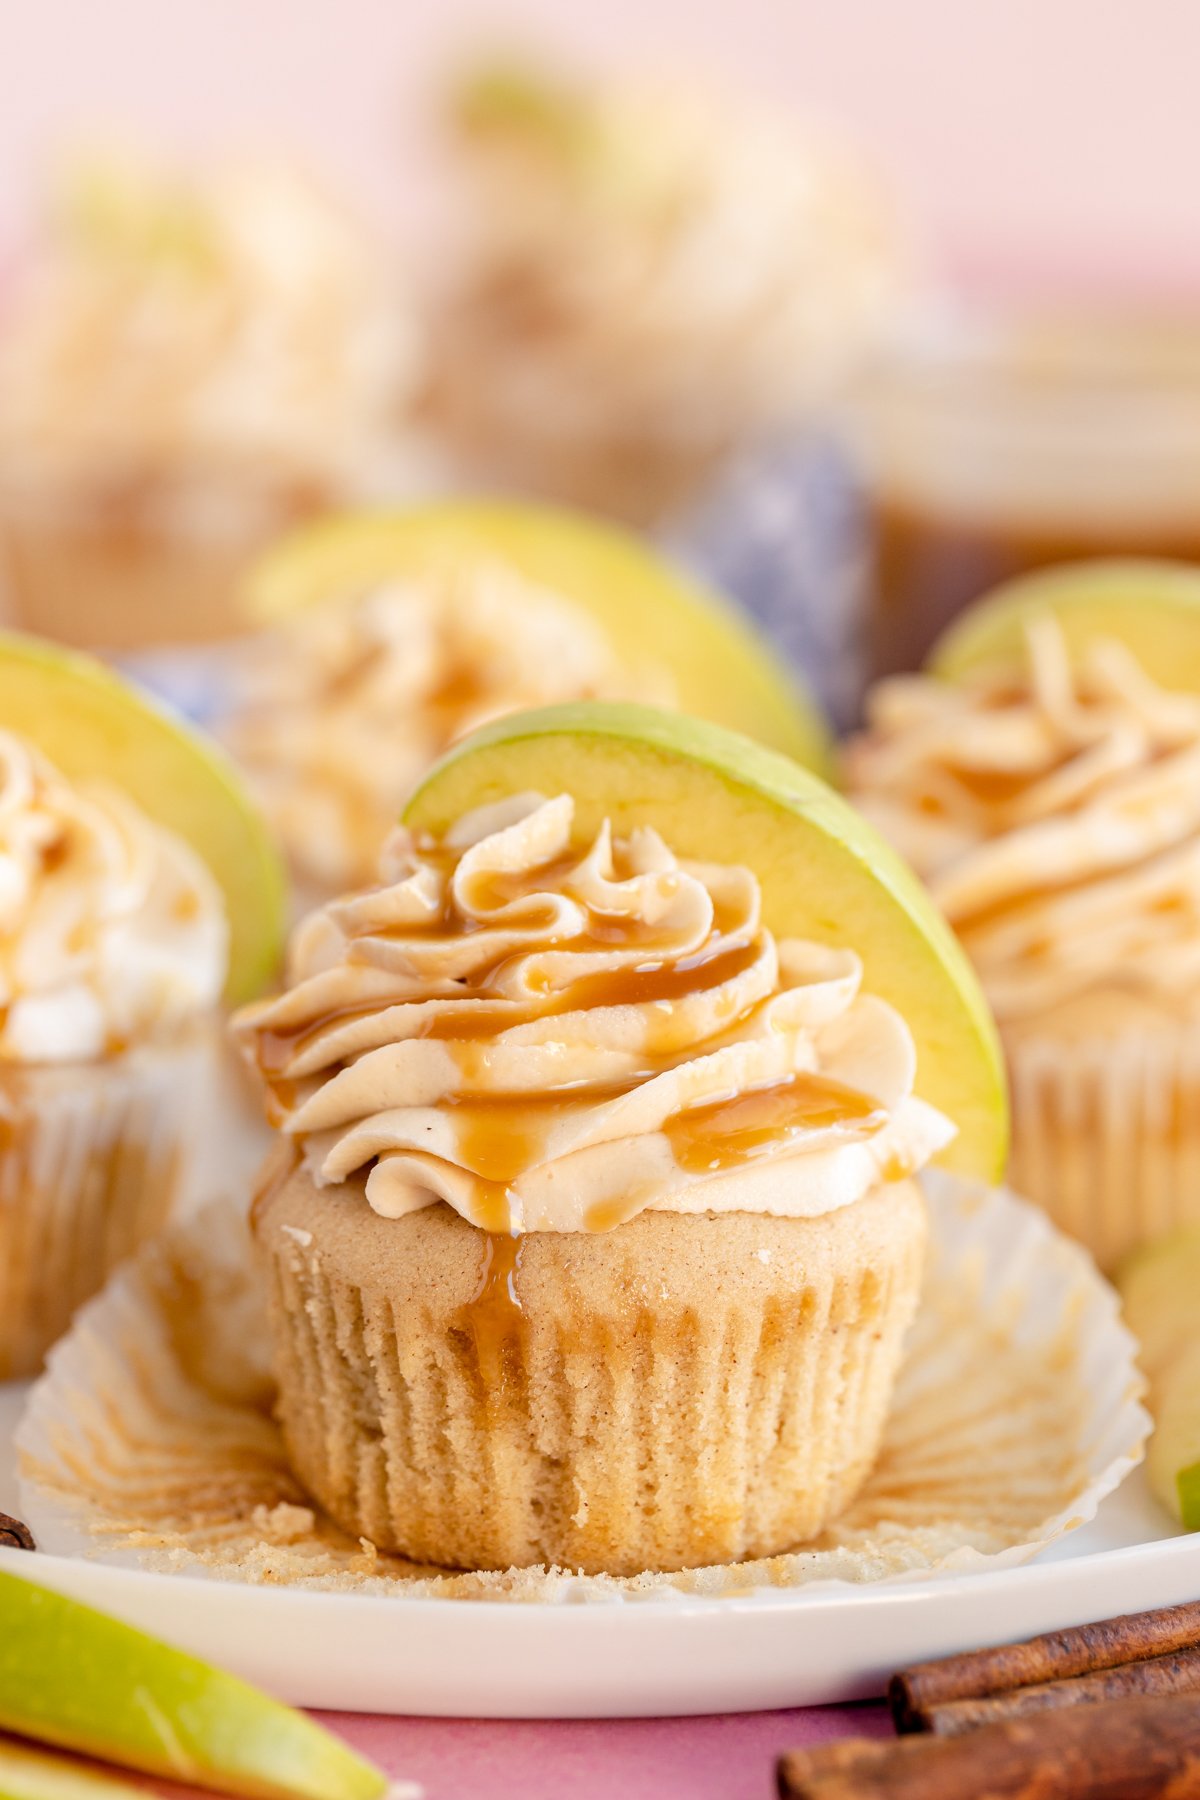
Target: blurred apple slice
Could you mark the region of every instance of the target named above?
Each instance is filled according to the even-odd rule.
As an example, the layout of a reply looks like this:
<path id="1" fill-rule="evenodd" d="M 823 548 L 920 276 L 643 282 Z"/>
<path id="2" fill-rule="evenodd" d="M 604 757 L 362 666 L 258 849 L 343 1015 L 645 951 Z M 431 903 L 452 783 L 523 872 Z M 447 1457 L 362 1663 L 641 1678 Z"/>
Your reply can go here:
<path id="1" fill-rule="evenodd" d="M 1200 1310 L 1200 1227 L 1173 1233 L 1136 1252 L 1118 1271 L 1117 1280 L 1128 1324 L 1140 1343 L 1140 1362 L 1150 1384 L 1150 1403 L 1156 1426 L 1147 1452 L 1147 1473 L 1154 1495 L 1189 1530 L 1200 1530 Z"/>
<path id="2" fill-rule="evenodd" d="M 376 1800 L 389 1786 L 383 1773 L 313 1721 L 232 1676 L 48 1588 L 0 1570 L 0 1729 L 145 1773 L 258 1800 Z M 86 1789 L 29 1789 L 31 1800 L 102 1800 L 92 1784 Z M 10 1795 L 0 1761 L 0 1795 Z M 25 1800 L 25 1789 L 15 1788 L 10 1800 Z"/>
<path id="3" fill-rule="evenodd" d="M 0 1739 L 0 1795 L 5 1800 L 147 1800 L 145 1790 L 134 1786 L 106 1771 L 75 1760 L 14 1742 Z"/>
<path id="4" fill-rule="evenodd" d="M 1154 681 L 1169 689 L 1200 692 L 1200 569 L 1163 560 L 1098 559 L 1047 569 L 1003 584 L 964 612 L 936 643 L 926 665 L 932 673 L 956 682 L 978 672 L 1021 665 L 1025 624 L 1048 611 L 1057 619 L 1070 651 L 1076 655 L 1095 638 L 1115 639 L 1128 647 Z"/>
<path id="5" fill-rule="evenodd" d="M 26 635 L 0 633 L 0 725 L 33 742 L 68 779 L 103 779 L 124 791 L 151 817 L 184 837 L 205 861 L 224 893 L 231 935 L 227 995 L 232 1004 L 255 996 L 272 974 L 279 958 L 284 922 L 285 876 L 265 825 L 235 765 L 218 746 L 92 658 Z"/>
<path id="6" fill-rule="evenodd" d="M 480 559 L 503 561 L 530 581 L 578 605 L 604 630 L 619 661 L 632 671 L 665 669 L 673 676 L 681 709 L 744 732 L 823 773 L 830 767 L 830 737 L 819 710 L 788 670 L 783 659 L 736 608 L 679 571 L 632 534 L 577 512 L 517 502 L 447 501 L 406 511 L 345 514 L 299 530 L 266 555 L 251 575 L 247 591 L 248 610 L 257 624 L 274 624 L 309 606 L 347 597 L 389 579 L 418 578 L 428 569 Z"/>
<path id="7" fill-rule="evenodd" d="M 917 879 L 867 822 L 820 779 L 785 757 L 713 724 L 667 711 L 621 703 L 583 702 L 514 714 L 488 724 L 456 745 L 420 783 L 403 814 L 408 825 L 440 835 L 461 815 L 484 804 L 529 791 L 573 796 L 580 837 L 591 836 L 606 817 L 618 832 L 653 825 L 681 858 L 748 865 L 762 883 L 764 917 L 775 933 L 851 948 L 862 958 L 866 989 L 892 1003 L 910 1025 L 918 1051 L 917 1093 L 955 1121 L 959 1134 L 942 1159 L 946 1165 L 994 1181 L 1006 1158 L 1008 1121 L 1003 1063 L 991 1014 L 965 954 Z"/>

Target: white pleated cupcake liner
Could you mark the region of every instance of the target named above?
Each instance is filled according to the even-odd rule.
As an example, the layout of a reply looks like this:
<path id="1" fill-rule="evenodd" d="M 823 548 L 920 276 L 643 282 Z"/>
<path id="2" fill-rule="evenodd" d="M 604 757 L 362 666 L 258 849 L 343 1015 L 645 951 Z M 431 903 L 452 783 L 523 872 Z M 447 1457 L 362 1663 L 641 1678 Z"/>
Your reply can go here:
<path id="1" fill-rule="evenodd" d="M 32 1374 L 80 1305 L 101 1289 L 112 1270 L 166 1222 L 184 1190 L 212 1048 L 210 1037 L 199 1028 L 175 1043 L 147 1046 L 93 1065 L 31 1067 L 18 1072 L 0 1139 L 0 1377 Z"/>
<path id="2" fill-rule="evenodd" d="M 726 1596 L 838 1583 L 900 1582 L 1004 1568 L 1024 1562 L 1087 1520 L 1143 1456 L 1148 1427 L 1134 1341 L 1120 1320 L 1117 1298 L 1082 1250 L 1055 1230 L 1043 1213 L 1010 1194 L 934 1173 L 928 1180 L 934 1249 L 877 1467 L 848 1511 L 815 1542 L 767 1560 L 667 1574 L 583 1577 L 561 1569 L 454 1574 L 404 1563 L 348 1538 L 316 1511 L 291 1475 L 274 1418 L 265 1325 L 246 1226 L 232 1206 L 214 1207 L 151 1247 L 84 1311 L 33 1392 L 19 1433 L 23 1514 L 45 1551 L 243 1582 L 425 1598 L 609 1603 L 686 1594 Z"/>

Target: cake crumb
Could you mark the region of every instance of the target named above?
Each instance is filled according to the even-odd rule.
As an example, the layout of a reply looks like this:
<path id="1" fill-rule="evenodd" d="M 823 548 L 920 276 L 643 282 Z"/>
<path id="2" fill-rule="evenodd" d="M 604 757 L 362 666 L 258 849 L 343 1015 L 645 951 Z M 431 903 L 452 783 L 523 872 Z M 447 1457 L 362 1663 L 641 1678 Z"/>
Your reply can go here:
<path id="1" fill-rule="evenodd" d="M 279 1227 L 282 1232 L 302 1247 L 310 1247 L 313 1241 L 313 1235 L 309 1230 L 284 1224 Z"/>
<path id="2" fill-rule="evenodd" d="M 764 1264 L 769 1264 L 772 1259 L 772 1254 L 770 1249 L 766 1247 L 760 1247 L 756 1253 L 758 1260 Z"/>
<path id="3" fill-rule="evenodd" d="M 255 1530 L 271 1543 L 286 1545 L 301 1542 L 314 1531 L 316 1523 L 313 1509 L 288 1502 L 281 1502 L 272 1507 L 261 1504 L 254 1509 L 251 1520 Z"/>

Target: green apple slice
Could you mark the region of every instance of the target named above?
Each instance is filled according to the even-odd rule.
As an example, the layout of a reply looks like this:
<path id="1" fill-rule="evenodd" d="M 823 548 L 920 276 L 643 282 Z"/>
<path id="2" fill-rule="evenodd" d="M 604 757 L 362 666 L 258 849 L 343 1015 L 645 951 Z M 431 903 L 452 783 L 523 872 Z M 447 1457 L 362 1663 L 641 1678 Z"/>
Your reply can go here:
<path id="1" fill-rule="evenodd" d="M 266 828 L 234 764 L 217 746 L 93 659 L 28 636 L 0 632 L 0 725 L 31 741 L 70 779 L 103 778 L 124 791 L 150 816 L 186 839 L 206 862 L 224 893 L 231 935 L 227 998 L 235 1004 L 254 996 L 272 975 L 279 956 L 285 917 L 285 875 Z"/>
<path id="2" fill-rule="evenodd" d="M 1168 561 L 1103 559 L 1051 568 L 1004 584 L 969 609 L 936 642 L 927 665 L 932 673 L 956 682 L 977 672 L 1020 665 L 1025 625 L 1037 616 L 1052 612 L 1063 631 L 1069 650 L 1075 655 L 1096 638 L 1114 638 L 1128 647 L 1154 681 L 1169 689 L 1200 692 L 1200 570 Z"/>
<path id="3" fill-rule="evenodd" d="M 707 722 L 651 708 L 619 703 L 585 702 L 510 715 L 480 729 L 451 750 L 420 783 L 403 815 L 409 825 L 441 835 L 462 813 L 526 790 L 574 796 L 580 835 L 591 834 L 606 816 L 620 832 L 645 824 L 655 826 L 677 854 L 688 858 L 748 865 L 762 883 L 766 921 L 777 934 L 851 947 L 863 958 L 865 987 L 895 1005 L 914 1034 L 918 1051 L 918 1093 L 953 1119 L 960 1133 L 943 1158 L 948 1166 L 991 1180 L 1001 1173 L 1007 1152 L 1007 1108 L 1003 1061 L 990 1012 L 964 952 L 914 875 L 863 819 L 821 780 L 780 754 Z"/>
<path id="4" fill-rule="evenodd" d="M 1147 1473 L 1152 1491 L 1188 1531 L 1200 1530 L 1200 1336 L 1174 1360 L 1152 1384 L 1151 1398 L 1155 1427 L 1147 1452 Z"/>
<path id="5" fill-rule="evenodd" d="M 1150 1402 L 1156 1425 L 1147 1456 L 1147 1477 L 1158 1500 L 1189 1530 L 1200 1530 L 1200 1324 L 1196 1303 L 1200 1288 L 1200 1228 L 1176 1231 L 1131 1255 L 1115 1277 L 1128 1325 L 1140 1342 L 1140 1362 L 1150 1384 Z"/>
<path id="6" fill-rule="evenodd" d="M 23 1736 L 153 1775 L 261 1800 L 376 1800 L 388 1786 L 383 1773 L 311 1720 L 238 1679 L 57 1592 L 0 1571 L 0 1726 Z"/>
<path id="7" fill-rule="evenodd" d="M 249 578 L 247 605 L 256 622 L 274 623 L 312 604 L 346 596 L 390 577 L 413 577 L 453 560 L 502 559 L 520 574 L 578 604 L 604 629 L 619 660 L 632 670 L 666 668 L 673 674 L 682 709 L 742 731 L 824 773 L 832 765 L 828 731 L 818 710 L 783 666 L 782 661 L 734 607 L 654 555 L 636 536 L 569 510 L 511 502 L 448 501 L 408 511 L 348 514 L 299 530 L 266 556 Z"/>
<path id="8" fill-rule="evenodd" d="M 1153 1383 L 1191 1345 L 1200 1341 L 1200 1317 L 1197 1312 L 1197 1297 L 1200 1293 L 1200 1227 L 1175 1231 L 1134 1252 L 1123 1262 L 1115 1277 L 1128 1324 L 1139 1341 L 1141 1367 Z"/>
<path id="9" fill-rule="evenodd" d="M 106 1772 L 78 1761 L 13 1742 L 0 1741 L 0 1800 L 147 1800 L 145 1791 Z"/>

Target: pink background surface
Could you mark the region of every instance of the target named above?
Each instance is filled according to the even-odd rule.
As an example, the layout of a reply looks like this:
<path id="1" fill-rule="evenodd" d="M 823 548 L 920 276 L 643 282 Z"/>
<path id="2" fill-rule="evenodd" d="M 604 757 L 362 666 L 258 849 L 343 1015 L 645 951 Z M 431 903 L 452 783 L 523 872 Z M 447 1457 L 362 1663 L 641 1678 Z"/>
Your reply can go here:
<path id="1" fill-rule="evenodd" d="M 121 122 L 152 141 L 179 147 L 284 139 L 360 190 L 380 212 L 397 217 L 417 206 L 423 157 L 419 116 L 430 79 L 467 45 L 525 39 L 607 67 L 641 64 L 717 76 L 851 124 L 882 157 L 911 201 L 914 215 L 959 268 L 991 281 L 1031 273 L 1138 288 L 1181 281 L 1200 289 L 1200 117 L 1194 82 L 1200 59 L 1200 7 L 1192 0 L 747 0 L 609 0 L 516 0 L 504 7 L 457 0 L 213 0 L 3 0 L 6 82 L 0 117 L 0 231 L 10 229 L 41 159 L 62 137 Z"/>
<path id="2" fill-rule="evenodd" d="M 673 1720 L 532 1722 L 373 1719 L 363 1715 L 317 1715 L 397 1779 L 418 1780 L 429 1800 L 586 1800 L 772 1800 L 775 1762 L 784 1751 L 847 1735 L 890 1735 L 891 1727 L 883 1706 L 858 1706 Z"/>

